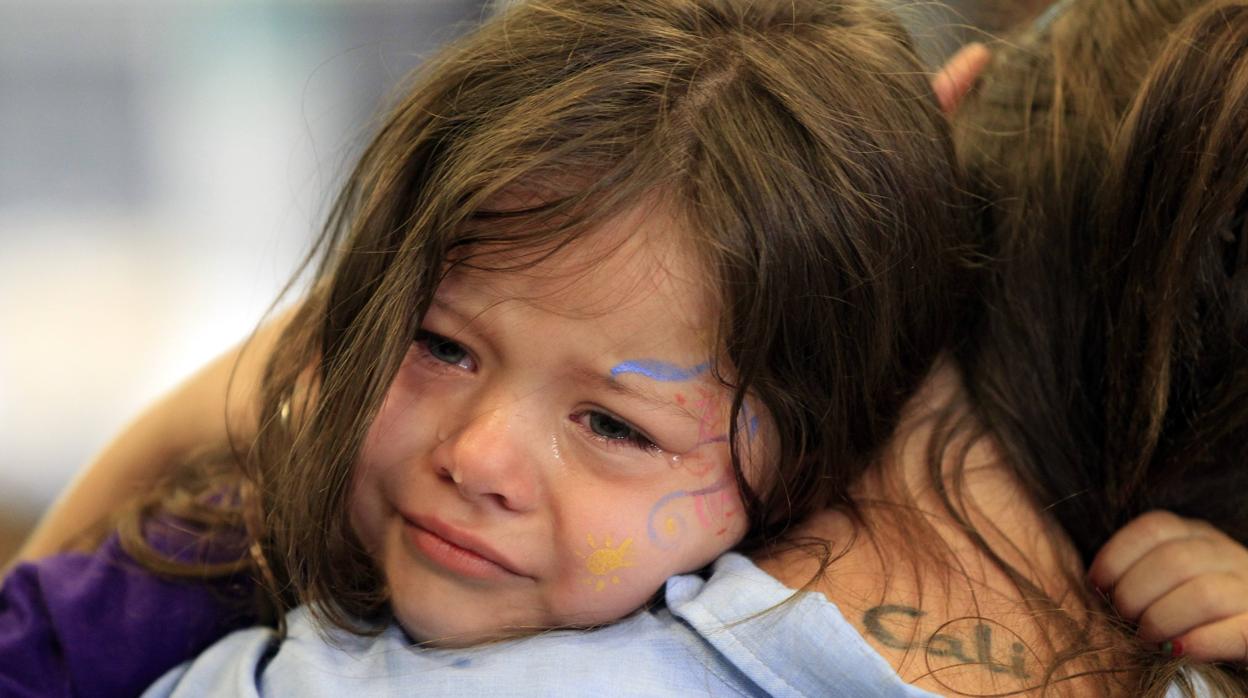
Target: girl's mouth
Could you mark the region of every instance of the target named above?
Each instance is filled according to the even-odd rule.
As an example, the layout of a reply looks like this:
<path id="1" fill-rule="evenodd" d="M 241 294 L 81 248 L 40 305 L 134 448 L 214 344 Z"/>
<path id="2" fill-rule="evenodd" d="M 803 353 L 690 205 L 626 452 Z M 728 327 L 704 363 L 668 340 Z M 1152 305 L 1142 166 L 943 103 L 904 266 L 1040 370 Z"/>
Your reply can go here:
<path id="1" fill-rule="evenodd" d="M 436 565 L 456 574 L 476 579 L 495 579 L 530 576 L 523 573 L 500 552 L 466 532 L 455 528 L 431 517 L 414 517 L 403 514 L 405 536 L 424 558 Z"/>

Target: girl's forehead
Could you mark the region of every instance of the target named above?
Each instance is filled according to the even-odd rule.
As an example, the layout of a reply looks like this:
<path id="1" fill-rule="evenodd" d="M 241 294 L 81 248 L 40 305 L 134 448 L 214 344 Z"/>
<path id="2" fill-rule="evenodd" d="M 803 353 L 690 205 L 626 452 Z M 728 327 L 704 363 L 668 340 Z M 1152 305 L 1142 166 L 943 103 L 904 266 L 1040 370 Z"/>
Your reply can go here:
<path id="1" fill-rule="evenodd" d="M 571 318 L 593 318 L 632 311 L 666 316 L 701 334 L 709 332 L 719 304 L 703 264 L 694 251 L 690 236 L 677 217 L 670 215 L 664 206 L 639 205 L 596 224 L 553 253 L 528 250 L 470 251 L 471 264 L 453 265 L 437 292 L 438 298 L 445 302 L 493 301 L 507 303 L 519 302 Z"/>

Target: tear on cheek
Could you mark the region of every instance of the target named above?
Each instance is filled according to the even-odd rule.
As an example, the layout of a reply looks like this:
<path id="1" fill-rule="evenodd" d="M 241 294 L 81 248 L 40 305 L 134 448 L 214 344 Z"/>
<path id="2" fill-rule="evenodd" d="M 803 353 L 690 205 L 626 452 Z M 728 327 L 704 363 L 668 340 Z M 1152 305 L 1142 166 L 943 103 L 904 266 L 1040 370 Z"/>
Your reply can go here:
<path id="1" fill-rule="evenodd" d="M 670 462 L 673 468 L 680 468 L 696 477 L 703 477 L 709 474 L 720 464 L 719 449 L 713 449 L 700 446 L 700 447 L 684 455 L 673 455 Z"/>

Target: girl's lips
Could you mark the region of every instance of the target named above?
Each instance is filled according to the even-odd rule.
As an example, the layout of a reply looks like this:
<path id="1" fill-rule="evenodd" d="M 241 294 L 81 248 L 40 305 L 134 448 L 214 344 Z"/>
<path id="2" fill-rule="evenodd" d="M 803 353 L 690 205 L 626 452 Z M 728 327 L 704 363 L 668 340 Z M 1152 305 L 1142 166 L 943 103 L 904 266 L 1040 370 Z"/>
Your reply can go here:
<path id="1" fill-rule="evenodd" d="M 404 513 L 405 534 L 420 552 L 432 562 L 453 572 L 469 577 L 485 579 L 506 576 L 528 577 L 504 555 L 470 534 L 431 517 L 409 516 Z"/>

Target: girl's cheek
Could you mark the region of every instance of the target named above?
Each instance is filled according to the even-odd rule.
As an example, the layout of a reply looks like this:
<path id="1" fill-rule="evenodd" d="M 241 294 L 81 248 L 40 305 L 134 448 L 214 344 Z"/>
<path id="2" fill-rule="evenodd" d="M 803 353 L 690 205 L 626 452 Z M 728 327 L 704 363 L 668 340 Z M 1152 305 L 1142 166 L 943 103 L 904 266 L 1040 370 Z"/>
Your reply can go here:
<path id="1" fill-rule="evenodd" d="M 574 564 L 577 570 L 575 584 L 579 591 L 587 592 L 590 597 L 609 592 L 609 597 L 599 597 L 604 600 L 618 596 L 632 596 L 640 585 L 654 583 L 645 577 L 653 576 L 655 561 L 639 536 L 618 533 L 614 535 L 602 533 L 596 536 L 589 532 L 576 554 L 577 558 Z"/>
<path id="2" fill-rule="evenodd" d="M 656 551 L 672 555 L 685 551 L 697 555 L 706 550 L 724 551 L 736 544 L 745 530 L 743 507 L 734 474 L 727 460 L 726 446 L 721 454 L 712 453 L 722 449 L 698 449 L 710 451 L 704 459 L 691 454 L 680 465 L 690 476 L 685 483 L 666 492 L 653 501 L 646 513 L 644 529 L 647 544 Z"/>
<path id="3" fill-rule="evenodd" d="M 451 396 L 434 381 L 415 381 L 402 369 L 390 387 L 369 429 L 361 451 L 361 463 L 383 464 L 398 459 L 405 459 L 431 449 L 436 445 L 436 432 L 452 400 Z"/>

